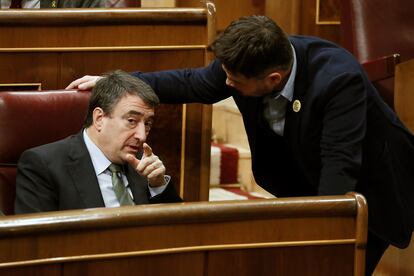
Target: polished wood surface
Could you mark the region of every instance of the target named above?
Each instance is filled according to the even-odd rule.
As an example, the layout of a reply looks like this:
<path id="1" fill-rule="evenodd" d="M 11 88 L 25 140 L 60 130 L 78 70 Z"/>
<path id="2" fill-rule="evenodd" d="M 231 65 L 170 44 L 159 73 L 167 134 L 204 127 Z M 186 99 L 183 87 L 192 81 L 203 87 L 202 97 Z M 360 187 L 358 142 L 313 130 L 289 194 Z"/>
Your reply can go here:
<path id="1" fill-rule="evenodd" d="M 362 64 L 371 82 L 375 82 L 389 78 L 394 77 L 395 73 L 395 68 L 398 63 L 400 63 L 400 54 L 392 54 L 392 55 L 381 57 L 374 60 L 367 61 Z"/>
<path id="2" fill-rule="evenodd" d="M 410 276 L 414 275 L 414 264 L 413 260 L 414 256 L 414 237 L 412 237 L 409 248 L 401 249 L 391 246 L 386 250 L 374 272 L 372 276 Z"/>
<path id="3" fill-rule="evenodd" d="M 394 89 L 388 89 L 388 87 L 394 87 L 394 81 L 395 69 L 398 63 L 400 63 L 400 54 L 393 54 L 386 56 L 382 57 L 372 60 L 365 62 L 362 64 L 370 80 L 377 89 L 379 93 L 386 103 L 392 108 L 394 108 L 394 102 L 395 96 Z"/>
<path id="4" fill-rule="evenodd" d="M 217 21 L 217 25 L 216 29 L 218 33 L 222 32 L 232 21 L 237 19 L 242 16 L 252 15 L 256 14 L 257 15 L 265 13 L 265 6 L 266 0 L 246 0 L 242 1 L 234 0 L 213 0 L 214 4 L 216 8 Z M 203 5 L 202 1 L 194 0 L 176 0 L 176 7 L 200 7 Z"/>
<path id="5" fill-rule="evenodd" d="M 107 9 L 9 10 L 1 11 L 0 16 L 0 37 L 5 38 L 0 40 L 0 84 L 11 84 L 18 87 L 28 83 L 39 83 L 44 90 L 64 88 L 73 80 L 84 75 L 99 75 L 113 69 L 149 71 L 202 66 L 210 61 L 211 57 L 206 50 L 208 43 L 214 38 L 214 11 L 211 7 L 189 8 L 165 8 L 151 9 L 145 8 Z M 154 144 L 154 149 L 167 165 L 167 173 L 171 174 L 184 200 L 189 201 L 208 200 L 211 123 L 211 107 L 195 104 L 174 106 L 162 105 L 158 111 L 160 115 L 155 130 L 151 133 L 149 142 Z"/>
<path id="6" fill-rule="evenodd" d="M 289 34 L 309 35 L 316 36 L 338 43 L 340 42 L 339 22 L 337 20 L 338 14 L 340 13 L 339 5 L 337 0 L 292 0 L 288 1 L 282 0 L 267 0 L 265 14 L 272 18 Z"/>
<path id="7" fill-rule="evenodd" d="M 156 8 L 124 8 L 110 9 L 98 8 L 76 9 L 46 9 L 36 10 L 32 9 L 8 10 L 2 10 L 2 14 L 0 17 L 0 23 L 2 26 L 9 25 L 67 25 L 71 26 L 76 25 L 82 25 L 99 24 L 108 25 L 108 22 L 124 24 L 128 23 L 135 24 L 139 23 L 148 24 L 148 22 L 155 24 L 161 23 L 172 24 L 180 23 L 193 25 L 196 24 L 205 25 L 207 20 L 206 11 L 200 4 L 198 8 L 164 8 L 160 9 Z"/>
<path id="8" fill-rule="evenodd" d="M 365 247 L 367 221 L 365 200 L 358 194 L 349 194 L 344 196 L 310 197 L 263 200 L 218 202 L 213 203 L 205 202 L 153 205 L 54 212 L 0 218 L 0 273 L 24 273 L 28 271 L 50 275 L 112 275 L 134 271 L 142 275 L 207 275 L 292 275 L 363 275 L 364 255 L 356 253 Z"/>
<path id="9" fill-rule="evenodd" d="M 407 128 L 414 134 L 414 111 L 413 107 L 414 101 L 414 59 L 410 60 L 396 65 L 395 80 L 394 97 L 395 103 L 395 109 L 400 118 L 404 123 Z"/>

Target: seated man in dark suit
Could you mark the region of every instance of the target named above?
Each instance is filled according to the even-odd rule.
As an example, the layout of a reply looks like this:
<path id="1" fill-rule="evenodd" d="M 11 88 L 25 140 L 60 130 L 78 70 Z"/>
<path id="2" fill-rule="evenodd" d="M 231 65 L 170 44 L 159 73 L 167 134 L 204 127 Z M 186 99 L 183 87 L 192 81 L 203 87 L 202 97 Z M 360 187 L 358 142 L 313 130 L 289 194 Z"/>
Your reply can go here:
<path id="1" fill-rule="evenodd" d="M 170 181 L 170 177 L 165 175 L 165 168 L 162 162 L 145 142 L 152 125 L 154 116 L 154 108 L 159 102 L 158 98 L 152 89 L 142 81 L 121 71 L 116 71 L 109 74 L 97 83 L 90 98 L 88 111 L 83 130 L 77 134 L 56 142 L 29 149 L 21 155 L 18 165 L 16 184 L 15 214 L 24 213 L 100 207 L 116 207 L 122 205 L 169 202 L 181 201 Z M 141 149 L 144 155 L 138 160 L 136 156 Z"/>

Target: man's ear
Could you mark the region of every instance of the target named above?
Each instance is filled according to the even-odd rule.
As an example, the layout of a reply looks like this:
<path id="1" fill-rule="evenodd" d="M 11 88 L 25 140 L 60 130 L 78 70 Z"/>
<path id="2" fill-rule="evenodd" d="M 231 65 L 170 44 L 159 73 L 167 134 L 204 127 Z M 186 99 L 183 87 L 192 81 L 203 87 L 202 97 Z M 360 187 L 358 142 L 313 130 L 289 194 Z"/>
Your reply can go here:
<path id="1" fill-rule="evenodd" d="M 282 82 L 283 76 L 281 72 L 275 71 L 271 73 L 267 76 L 267 78 L 271 85 L 276 87 Z"/>
<path id="2" fill-rule="evenodd" d="M 103 120 L 105 116 L 105 114 L 103 110 L 99 107 L 96 107 L 93 111 L 93 124 L 94 128 L 98 131 L 101 131 L 103 124 Z"/>

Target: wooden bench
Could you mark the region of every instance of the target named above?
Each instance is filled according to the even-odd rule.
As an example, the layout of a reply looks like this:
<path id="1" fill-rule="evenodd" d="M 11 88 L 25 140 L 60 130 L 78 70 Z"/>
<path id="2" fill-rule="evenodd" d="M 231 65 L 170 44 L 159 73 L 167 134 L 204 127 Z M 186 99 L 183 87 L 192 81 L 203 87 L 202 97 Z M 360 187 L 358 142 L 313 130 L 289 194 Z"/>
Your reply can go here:
<path id="1" fill-rule="evenodd" d="M 367 207 L 364 198 L 356 193 L 342 196 L 310 197 L 263 200 L 216 202 L 201 202 L 124 207 L 52 212 L 39 214 L 7 216 L 0 218 L 0 275 L 43 275 L 127 275 L 131 274 L 148 275 L 307 275 L 363 275 L 367 225 Z"/>

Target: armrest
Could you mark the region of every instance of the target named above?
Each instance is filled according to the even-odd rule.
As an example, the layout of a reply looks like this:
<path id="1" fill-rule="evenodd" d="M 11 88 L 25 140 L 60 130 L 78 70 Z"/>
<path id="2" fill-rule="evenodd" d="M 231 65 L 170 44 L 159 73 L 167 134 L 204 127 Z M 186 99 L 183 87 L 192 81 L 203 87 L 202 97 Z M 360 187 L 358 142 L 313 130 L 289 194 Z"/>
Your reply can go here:
<path id="1" fill-rule="evenodd" d="M 362 65 L 367 73 L 369 78 L 372 82 L 374 82 L 393 77 L 395 73 L 395 68 L 398 63 L 400 63 L 400 55 L 398 54 L 393 54 L 386 56 L 382 57 L 362 63 Z"/>
<path id="2" fill-rule="evenodd" d="M 414 92 L 413 94 L 414 86 L 414 59 L 412 59 L 401 63 L 396 66 L 395 75 L 395 82 L 394 99 L 395 109 L 398 115 L 405 125 L 409 129 L 414 133 Z"/>

